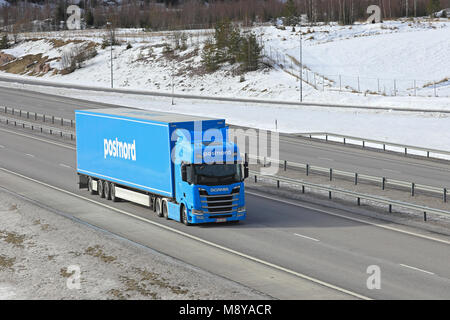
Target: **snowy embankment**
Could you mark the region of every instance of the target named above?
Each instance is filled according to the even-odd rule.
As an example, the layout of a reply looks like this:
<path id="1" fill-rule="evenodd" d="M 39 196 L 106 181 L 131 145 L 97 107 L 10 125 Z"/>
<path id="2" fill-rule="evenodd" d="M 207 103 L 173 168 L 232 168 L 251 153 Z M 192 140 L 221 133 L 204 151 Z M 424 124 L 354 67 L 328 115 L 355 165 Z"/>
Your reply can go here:
<path id="1" fill-rule="evenodd" d="M 303 76 L 306 82 L 303 87 L 305 101 L 366 105 L 436 107 L 450 104 L 450 22 L 420 20 L 414 21 L 391 21 L 374 25 L 358 24 L 350 26 L 326 25 L 302 28 L 304 65 Z M 186 31 L 186 49 L 177 49 L 172 53 L 165 52 L 165 44 L 174 46 L 173 32 L 148 33 L 134 29 L 117 31 L 117 38 L 124 43 L 113 48 L 113 70 L 115 87 L 155 91 L 172 92 L 172 84 L 175 93 L 184 93 L 232 97 L 253 97 L 269 99 L 294 101 L 299 99 L 299 29 L 287 28 L 283 30 L 271 26 L 251 28 L 264 45 L 264 52 L 275 64 L 273 69 L 267 68 L 245 74 L 244 79 L 234 72 L 234 67 L 226 65 L 214 73 L 207 73 L 201 66 L 201 50 L 205 39 L 212 35 L 213 30 Z M 63 52 L 73 50 L 73 46 L 83 46 L 89 41 L 100 44 L 109 32 L 96 30 L 84 30 L 72 32 L 56 32 L 28 34 L 27 38 L 35 40 L 23 42 L 3 52 L 18 58 L 40 53 L 49 57 L 51 71 L 35 74 L 41 79 L 52 81 L 110 87 L 110 46 L 103 49 L 97 46 L 98 55 L 84 63 L 82 68 L 65 75 L 54 71 L 62 68 L 59 58 Z M 56 46 L 48 41 L 36 39 L 37 35 L 42 39 L 65 41 Z M 12 69 L 22 77 L 31 72 L 22 73 Z M 69 42 L 74 40 L 82 42 L 75 44 Z M 127 43 L 133 47 L 127 50 Z"/>
<path id="2" fill-rule="evenodd" d="M 74 299 L 134 300 L 151 299 L 163 300 L 176 299 L 186 300 L 207 299 L 267 299 L 268 297 L 253 290 L 147 248 L 116 236 L 88 226 L 54 213 L 55 210 L 46 209 L 10 194 L 0 191 L 0 214 L 2 218 L 2 225 L 0 231 L 0 300 L 13 299 L 53 299 L 57 300 Z M 77 271 L 79 278 L 77 282 Z"/>
<path id="3" fill-rule="evenodd" d="M 373 139 L 396 143 L 450 151 L 450 114 L 428 114 L 412 112 L 396 112 L 361 110 L 273 105 L 210 102 L 194 100 L 175 99 L 175 105 L 170 104 L 172 99 L 148 96 L 53 88 L 0 82 L 0 86 L 5 86 L 30 90 L 116 105 L 152 110 L 222 118 L 226 119 L 226 123 L 274 131 L 276 119 L 278 131 L 287 133 L 328 132 Z"/>
<path id="4" fill-rule="evenodd" d="M 322 88 L 304 84 L 304 101 L 371 106 L 446 109 L 450 109 L 450 97 L 443 97 L 445 93 L 449 96 L 450 82 L 441 82 L 437 91 L 438 97 L 434 97 L 434 88 L 417 89 L 417 97 L 411 89 L 396 96 L 377 94 L 359 94 L 338 91 L 331 75 L 335 73 L 352 76 L 360 76 L 360 87 L 365 86 L 368 78 L 395 79 L 401 90 L 401 80 L 422 80 L 438 82 L 450 75 L 450 23 L 443 21 L 418 21 L 414 22 L 390 21 L 383 24 L 369 25 L 359 24 L 349 27 L 333 25 L 301 28 L 304 35 L 304 56 L 305 68 L 328 79 Z M 228 123 L 273 130 L 277 120 L 279 132 L 330 132 L 420 146 L 446 150 L 450 150 L 450 121 L 447 115 L 319 108 L 177 100 L 173 107 L 168 99 L 144 96 L 60 89 L 18 85 L 21 87 L 79 98 L 140 108 L 226 118 Z M 113 55 L 114 87 L 172 93 L 172 82 L 175 93 L 196 94 L 211 96 L 248 97 L 278 100 L 299 101 L 299 83 L 297 78 L 282 70 L 280 64 L 274 68 L 247 73 L 243 82 L 239 75 L 234 75 L 231 66 L 225 66 L 215 73 L 205 73 L 201 67 L 200 56 L 202 42 L 207 36 L 207 32 L 191 33 L 188 37 L 186 51 L 177 51 L 172 55 L 164 52 L 164 43 L 171 43 L 172 39 L 166 32 L 150 37 L 143 37 L 141 32 L 135 31 L 135 37 L 126 38 L 133 46 L 127 49 L 125 44 L 114 47 Z M 110 87 L 110 47 L 103 49 L 98 46 L 98 56 L 85 62 L 83 67 L 67 75 L 48 72 L 32 78 L 47 81 Z M 284 60 L 291 61 L 287 67 L 295 68 L 295 55 L 298 50 L 298 31 L 287 27 L 284 31 L 272 26 L 253 28 L 274 59 L 274 51 L 285 55 Z M 17 57 L 43 52 L 56 60 L 50 62 L 52 68 L 59 69 L 58 56 L 75 44 L 67 43 L 56 48 L 49 47 L 48 40 L 24 42 L 4 52 Z M 101 42 L 99 31 L 93 31 L 92 42 Z M 6 76 L 22 78 L 27 76 L 1 73 Z M 64 40 L 68 42 L 70 34 L 65 33 Z M 86 37 L 85 31 L 82 36 L 85 41 Z M 74 36 L 74 40 L 83 40 Z M 3 83 L 8 86 L 17 85 Z"/>

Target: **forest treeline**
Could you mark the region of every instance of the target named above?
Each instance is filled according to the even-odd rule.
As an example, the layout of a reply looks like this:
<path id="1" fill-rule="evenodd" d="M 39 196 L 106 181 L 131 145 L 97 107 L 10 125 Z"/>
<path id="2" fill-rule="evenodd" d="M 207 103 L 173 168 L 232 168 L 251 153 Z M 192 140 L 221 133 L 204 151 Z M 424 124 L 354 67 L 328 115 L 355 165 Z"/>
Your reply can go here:
<path id="1" fill-rule="evenodd" d="M 247 26 L 257 23 L 274 21 L 278 17 L 307 15 L 309 22 L 323 22 L 338 21 L 343 24 L 351 24 L 357 21 L 365 20 L 368 16 L 366 12 L 369 5 L 376 4 L 381 8 L 382 17 L 386 19 L 409 16 L 424 16 L 441 9 L 450 7 L 450 0 L 283 0 L 163 0 L 122 0 L 120 4 L 113 5 L 114 1 L 82 0 L 77 2 L 82 9 L 83 25 L 87 27 L 103 27 L 108 20 L 116 27 L 130 28 L 131 27 L 155 30 L 215 27 L 217 22 L 227 19 Z M 33 1 L 17 1 L 11 0 L 9 6 L 0 7 L 0 26 L 21 25 L 23 30 L 27 25 L 31 27 L 30 21 L 45 21 L 47 28 L 54 29 L 66 28 L 63 22 L 68 19 L 67 8 L 72 2 L 64 0 L 54 1 L 43 0 Z"/>

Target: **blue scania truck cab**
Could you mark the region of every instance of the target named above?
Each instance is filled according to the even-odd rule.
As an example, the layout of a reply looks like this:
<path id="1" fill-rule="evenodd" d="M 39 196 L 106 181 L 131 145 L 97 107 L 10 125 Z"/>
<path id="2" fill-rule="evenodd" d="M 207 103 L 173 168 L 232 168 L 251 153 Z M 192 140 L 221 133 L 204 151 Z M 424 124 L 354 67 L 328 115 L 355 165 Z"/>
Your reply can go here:
<path id="1" fill-rule="evenodd" d="M 182 222 L 187 225 L 200 223 L 238 221 L 246 219 L 244 179 L 248 177 L 248 164 L 242 159 L 237 145 L 228 139 L 228 127 L 223 119 L 215 119 L 178 114 L 122 108 L 75 110 L 77 143 L 77 170 L 80 188 L 86 188 L 92 193 L 113 201 L 125 200 L 149 207 L 159 216 Z"/>

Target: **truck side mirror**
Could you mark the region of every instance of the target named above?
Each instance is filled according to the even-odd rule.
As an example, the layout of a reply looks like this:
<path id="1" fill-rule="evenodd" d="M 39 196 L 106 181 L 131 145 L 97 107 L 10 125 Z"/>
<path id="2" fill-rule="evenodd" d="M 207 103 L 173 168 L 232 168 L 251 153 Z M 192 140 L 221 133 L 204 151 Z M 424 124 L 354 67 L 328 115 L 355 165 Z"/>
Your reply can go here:
<path id="1" fill-rule="evenodd" d="M 244 179 L 247 179 L 249 177 L 249 173 L 248 162 L 245 162 L 244 165 Z"/>

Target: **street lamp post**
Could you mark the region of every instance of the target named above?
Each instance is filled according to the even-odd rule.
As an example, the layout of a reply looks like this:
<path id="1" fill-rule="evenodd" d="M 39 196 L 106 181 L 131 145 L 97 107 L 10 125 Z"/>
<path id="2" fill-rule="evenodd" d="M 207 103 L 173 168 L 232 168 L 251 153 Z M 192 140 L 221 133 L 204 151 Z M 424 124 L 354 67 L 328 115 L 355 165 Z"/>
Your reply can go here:
<path id="1" fill-rule="evenodd" d="M 300 27 L 300 35 L 299 39 L 300 43 L 300 102 L 304 101 L 303 100 L 303 83 L 302 66 L 303 66 L 302 59 L 302 34 L 301 25 L 302 27 L 301 20 L 301 15 L 300 18 L 300 23 L 299 21 Z"/>
<path id="2" fill-rule="evenodd" d="M 110 63 L 111 81 L 111 88 L 113 88 L 113 33 L 112 26 L 111 22 L 107 22 L 107 26 L 109 26 L 111 34 L 110 35 L 110 48 L 111 46 L 110 55 Z"/>

